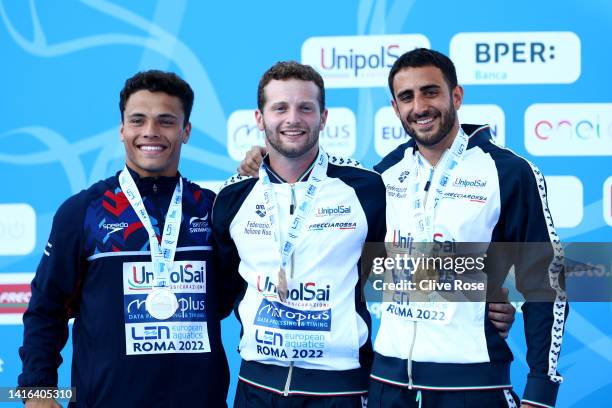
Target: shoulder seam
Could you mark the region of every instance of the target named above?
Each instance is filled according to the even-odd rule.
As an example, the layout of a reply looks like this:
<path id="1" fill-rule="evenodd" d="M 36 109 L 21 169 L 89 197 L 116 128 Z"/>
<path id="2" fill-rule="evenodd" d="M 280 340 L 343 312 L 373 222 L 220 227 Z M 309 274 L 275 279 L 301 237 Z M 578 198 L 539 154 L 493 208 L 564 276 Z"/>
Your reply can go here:
<path id="1" fill-rule="evenodd" d="M 364 167 L 359 161 L 349 157 L 342 157 L 328 154 L 329 164 L 331 164 L 340 167 L 351 167 L 357 169 L 364 170 L 378 175 L 379 174 L 375 171 Z"/>
<path id="2" fill-rule="evenodd" d="M 498 145 L 498 144 L 492 142 L 492 140 L 491 139 L 491 144 L 495 147 L 503 151 L 505 151 L 512 154 L 513 155 L 517 158 L 521 160 L 526 164 L 532 168 L 538 168 L 533 163 L 524 157 L 518 154 L 511 149 L 507 147 Z M 490 152 L 486 152 L 484 153 L 490 154 Z M 474 146 L 477 147 L 479 146 Z"/>
<path id="3" fill-rule="evenodd" d="M 235 174 L 231 176 L 227 179 L 219 190 L 218 194 L 227 187 L 247 180 L 253 179 L 253 177 L 251 176 L 245 176 L 238 174 L 240 173 L 235 173 Z"/>

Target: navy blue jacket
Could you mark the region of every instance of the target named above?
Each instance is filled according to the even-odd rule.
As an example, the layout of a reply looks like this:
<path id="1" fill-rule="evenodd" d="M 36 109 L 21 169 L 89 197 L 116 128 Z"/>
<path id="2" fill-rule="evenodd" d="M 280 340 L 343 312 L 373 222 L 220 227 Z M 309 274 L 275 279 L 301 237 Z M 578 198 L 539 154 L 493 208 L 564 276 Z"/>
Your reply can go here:
<path id="1" fill-rule="evenodd" d="M 77 401 L 70 406 L 87 407 L 151 406 L 160 407 L 225 406 L 229 379 L 227 360 L 221 343 L 219 318 L 212 262 L 211 229 L 208 223 L 214 197 L 213 193 L 183 179 L 183 214 L 171 282 L 177 293 L 179 308 L 174 317 L 158 322 L 146 313 L 144 301 L 149 290 L 152 273 L 148 235 L 120 188 L 117 175 L 97 183 L 65 201 L 55 215 L 49 240 L 32 284 L 32 296 L 24 318 L 24 342 L 19 351 L 24 366 L 18 381 L 20 386 L 57 386 L 57 367 L 63 362 L 60 353 L 68 338 L 68 320 L 74 317 L 73 334 L 72 386 L 76 388 Z M 157 233 L 163 230 L 165 215 L 178 177 L 140 178 L 131 171 Z"/>

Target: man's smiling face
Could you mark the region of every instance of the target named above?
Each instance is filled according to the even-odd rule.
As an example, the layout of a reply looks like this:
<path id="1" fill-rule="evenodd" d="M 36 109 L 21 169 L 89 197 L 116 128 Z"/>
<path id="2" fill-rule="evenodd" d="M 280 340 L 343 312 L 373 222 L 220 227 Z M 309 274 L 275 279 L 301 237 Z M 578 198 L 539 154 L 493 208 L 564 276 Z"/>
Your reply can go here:
<path id="1" fill-rule="evenodd" d="M 126 152 L 126 162 L 129 167 L 143 177 L 176 176 L 180 157 L 181 145 L 188 142 L 191 127 L 190 123 L 184 124 L 184 112 L 182 104 L 179 98 L 162 92 L 151 92 L 147 90 L 141 90 L 132 94 L 126 102 L 124 118 L 120 131 L 121 139 L 124 144 Z"/>
<path id="2" fill-rule="evenodd" d="M 404 68 L 397 72 L 393 80 L 394 97 L 392 103 L 394 109 L 403 126 L 405 131 L 421 145 L 427 147 L 434 146 L 449 136 L 454 126 L 458 126 L 457 117 L 457 110 L 460 106 L 463 98 L 463 91 L 460 85 L 451 90 L 441 70 L 434 66 Z"/>

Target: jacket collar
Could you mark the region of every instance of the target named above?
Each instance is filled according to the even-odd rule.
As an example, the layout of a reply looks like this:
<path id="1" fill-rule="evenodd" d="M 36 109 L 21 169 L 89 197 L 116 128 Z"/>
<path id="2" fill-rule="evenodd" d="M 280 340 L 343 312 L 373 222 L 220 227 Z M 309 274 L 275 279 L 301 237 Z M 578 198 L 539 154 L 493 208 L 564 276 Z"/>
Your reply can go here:
<path id="1" fill-rule="evenodd" d="M 172 193 L 176 186 L 181 175 L 178 171 L 176 176 L 168 177 L 164 176 L 154 177 L 142 177 L 135 171 L 128 166 L 128 170 L 142 196 L 154 193 Z M 121 173 L 117 172 L 117 177 Z"/>

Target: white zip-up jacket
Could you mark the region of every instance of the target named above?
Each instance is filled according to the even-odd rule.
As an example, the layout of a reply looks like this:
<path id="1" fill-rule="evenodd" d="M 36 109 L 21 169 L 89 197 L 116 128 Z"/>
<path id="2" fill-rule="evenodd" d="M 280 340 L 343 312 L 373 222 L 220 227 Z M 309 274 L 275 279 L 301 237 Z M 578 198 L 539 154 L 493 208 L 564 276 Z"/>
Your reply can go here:
<path id="1" fill-rule="evenodd" d="M 527 359 L 530 369 L 523 400 L 537 406 L 554 406 L 559 384 L 562 380 L 557 370 L 563 330 L 568 309 L 562 286 L 562 257 L 561 248 L 547 204 L 545 181 L 539 170 L 526 160 L 491 142 L 489 128 L 485 126 L 462 125 L 470 139 L 462 160 L 454 168 L 436 210 L 434 241 L 442 243 L 463 242 L 492 243 L 496 242 L 537 243 L 546 251 L 514 259 L 510 257 L 489 257 L 487 266 L 508 272 L 513 265 L 518 289 L 529 299 L 533 295 L 550 301 L 526 302 L 522 308 L 528 349 Z M 510 389 L 510 363 L 513 357 L 510 349 L 487 318 L 487 304 L 483 302 L 459 302 L 453 304 L 455 314 L 445 323 L 407 318 L 407 304 L 384 302 L 380 328 L 375 343 L 375 357 L 371 379 L 402 387 L 433 390 Z M 414 235 L 412 201 L 409 184 L 410 173 L 419 152 L 412 139 L 390 153 L 375 168 L 383 177 L 387 194 L 387 243 L 407 242 Z M 427 177 L 434 169 L 423 159 L 425 168 L 421 177 Z M 501 284 L 506 276 L 496 276 L 497 283 Z"/>
<path id="2" fill-rule="evenodd" d="M 319 187 L 287 271 L 288 299 L 281 303 L 277 294 L 278 273 L 281 262 L 279 243 L 275 242 L 264 202 L 264 187 L 261 180 L 235 176 L 228 181 L 217 197 L 213 211 L 213 232 L 221 279 L 236 292 L 235 313 L 243 326 L 239 350 L 243 360 L 239 380 L 282 394 L 335 395 L 362 394 L 367 392 L 372 355 L 370 337 L 370 317 L 361 293 L 360 262 L 362 247 L 366 241 L 383 241 L 385 233 L 385 215 L 384 186 L 378 173 L 361 168 L 354 160 L 330 157 L 325 177 Z M 308 172 L 297 183 L 287 184 L 265 164 L 277 202 L 280 242 L 284 242 L 292 211 L 300 205 L 308 185 Z"/>

